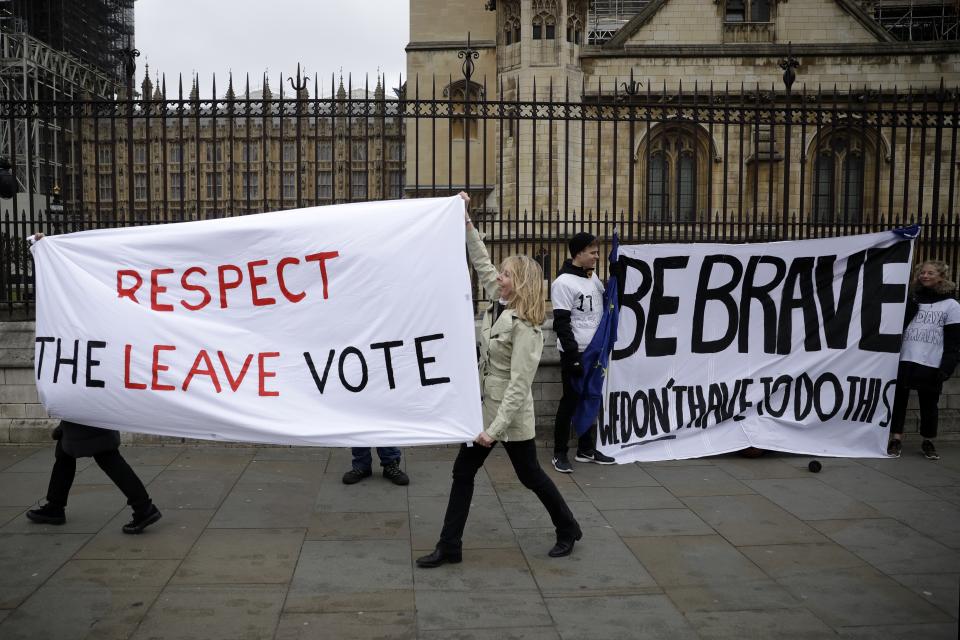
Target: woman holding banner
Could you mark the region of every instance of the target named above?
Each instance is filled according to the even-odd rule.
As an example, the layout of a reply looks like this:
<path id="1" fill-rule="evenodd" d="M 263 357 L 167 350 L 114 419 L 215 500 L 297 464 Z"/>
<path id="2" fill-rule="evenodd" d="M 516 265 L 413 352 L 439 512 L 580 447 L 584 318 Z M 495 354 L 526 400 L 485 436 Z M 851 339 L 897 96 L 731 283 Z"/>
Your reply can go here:
<path id="1" fill-rule="evenodd" d="M 937 260 L 923 262 L 917 269 L 908 300 L 891 426 L 892 438 L 888 445 L 887 455 L 900 457 L 906 409 L 910 390 L 915 389 L 918 395 L 920 414 L 920 433 L 923 439 L 921 449 L 924 456 L 931 460 L 940 459 L 933 442 L 938 430 L 938 403 L 943 383 L 951 376 L 960 356 L 960 303 L 953 297 L 957 286 L 949 278 L 949 265 Z"/>
<path id="2" fill-rule="evenodd" d="M 536 455 L 534 409 L 532 385 L 543 348 L 541 325 L 545 317 L 545 308 L 542 270 L 538 264 L 527 256 L 512 256 L 504 260 L 499 271 L 492 264 L 486 249 L 466 210 L 470 198 L 461 191 L 464 202 L 468 252 L 471 262 L 488 296 L 495 301 L 484 315 L 481 327 L 480 354 L 480 373 L 484 429 L 475 439 L 473 445 L 462 444 L 453 468 L 453 481 L 440 539 L 432 553 L 417 559 L 417 565 L 424 569 L 462 561 L 462 536 L 468 516 L 474 488 L 474 478 L 497 442 L 502 442 L 520 482 L 535 493 L 547 510 L 556 529 L 556 543 L 549 552 L 550 557 L 568 556 L 582 535 L 581 529 L 557 488 L 540 466 Z"/>

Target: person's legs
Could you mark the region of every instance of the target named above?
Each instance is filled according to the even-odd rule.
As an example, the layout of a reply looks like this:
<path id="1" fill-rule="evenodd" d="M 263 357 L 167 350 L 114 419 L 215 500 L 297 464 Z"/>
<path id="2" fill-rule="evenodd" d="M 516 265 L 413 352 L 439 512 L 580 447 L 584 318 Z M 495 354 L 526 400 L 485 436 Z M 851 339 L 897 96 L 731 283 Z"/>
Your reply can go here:
<path id="1" fill-rule="evenodd" d="M 554 439 L 554 457 L 568 455 L 568 445 L 571 429 L 571 420 L 579 398 L 577 391 L 573 388 L 571 376 L 563 370 L 561 374 L 562 388 L 562 395 L 558 405 L 555 418 Z"/>
<path id="2" fill-rule="evenodd" d="M 447 553 L 460 553 L 462 546 L 462 536 L 468 516 L 474 489 L 475 476 L 493 449 L 477 445 L 469 446 L 462 444 L 453 467 L 451 491 L 437 548 Z"/>
<path id="3" fill-rule="evenodd" d="M 372 469 L 372 457 L 370 447 L 354 447 L 351 449 L 352 457 L 352 468 L 362 472 L 370 472 Z"/>
<path id="4" fill-rule="evenodd" d="M 146 489 L 141 480 L 123 457 L 117 449 L 94 455 L 94 461 L 124 494 L 127 499 L 127 504 L 134 508 L 134 512 L 141 512 L 147 509 L 151 502 Z"/>
<path id="5" fill-rule="evenodd" d="M 76 468 L 76 459 L 63 451 L 60 441 L 57 441 L 55 452 L 55 461 L 51 472 L 45 504 L 38 508 L 27 511 L 26 516 L 30 521 L 40 524 L 47 524 L 60 525 L 65 523 L 65 508 L 70 490 L 74 480 Z"/>
<path id="6" fill-rule="evenodd" d="M 518 478 L 524 486 L 534 492 L 547 510 L 556 529 L 557 539 L 571 541 L 580 538 L 580 527 L 556 486 L 539 465 L 537 458 L 535 441 L 531 439 L 522 441 L 505 442 L 504 445 Z"/>
<path id="7" fill-rule="evenodd" d="M 385 467 L 391 464 L 399 463 L 401 456 L 401 450 L 396 447 L 377 447 L 377 452 L 380 460 L 381 466 Z M 367 451 L 367 457 L 370 458 L 370 453 L 368 448 Z"/>
<path id="8" fill-rule="evenodd" d="M 923 439 L 921 447 L 925 457 L 932 460 L 938 460 L 940 456 L 937 452 L 932 440 L 936 438 L 938 430 L 938 405 L 940 394 L 939 390 L 918 390 L 918 395 L 920 414 L 920 433 Z"/>
<path id="9" fill-rule="evenodd" d="M 397 485 L 404 486 L 409 484 L 409 477 L 400 467 L 401 452 L 399 448 L 395 447 L 377 447 L 377 451 L 383 471 L 382 470 L 383 477 Z"/>
<path id="10" fill-rule="evenodd" d="M 898 380 L 896 387 L 890 425 L 891 438 L 888 444 L 887 454 L 893 456 L 899 456 L 901 451 L 902 445 L 901 443 L 910 388 L 904 381 Z"/>
<path id="11" fill-rule="evenodd" d="M 48 504 L 61 509 L 66 507 L 69 493 L 75 478 L 76 468 L 76 459 L 65 452 L 62 447 L 61 442 L 57 441 L 55 452 L 55 462 L 51 474 L 46 499 Z"/>

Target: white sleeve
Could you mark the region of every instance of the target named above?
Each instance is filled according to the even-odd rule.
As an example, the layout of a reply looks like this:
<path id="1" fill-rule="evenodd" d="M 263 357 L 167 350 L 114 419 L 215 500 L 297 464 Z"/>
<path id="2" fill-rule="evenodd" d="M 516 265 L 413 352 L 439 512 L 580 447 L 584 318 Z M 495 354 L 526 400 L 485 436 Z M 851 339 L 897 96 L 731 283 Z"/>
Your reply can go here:
<path id="1" fill-rule="evenodd" d="M 946 317 L 944 323 L 946 325 L 950 325 L 960 323 L 960 304 L 955 300 L 951 300 L 946 313 Z"/>
<path id="2" fill-rule="evenodd" d="M 551 283 L 551 300 L 553 309 L 567 310 L 569 311 L 573 309 L 575 296 L 571 288 L 565 285 L 563 276 L 561 275 Z"/>

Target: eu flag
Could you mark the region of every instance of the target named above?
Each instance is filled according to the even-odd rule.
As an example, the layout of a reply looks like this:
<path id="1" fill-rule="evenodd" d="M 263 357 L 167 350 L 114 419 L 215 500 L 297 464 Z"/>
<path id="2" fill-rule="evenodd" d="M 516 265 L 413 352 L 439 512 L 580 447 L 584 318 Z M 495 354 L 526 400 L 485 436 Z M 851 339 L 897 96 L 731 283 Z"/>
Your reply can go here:
<path id="1" fill-rule="evenodd" d="M 603 390 L 611 353 L 617 338 L 617 328 L 619 311 L 617 267 L 619 238 L 614 232 L 612 249 L 609 258 L 610 264 L 609 275 L 603 297 L 604 306 L 600 323 L 591 341 L 581 355 L 581 361 L 585 372 L 579 379 L 579 401 L 572 418 L 572 424 L 578 436 L 583 435 L 591 426 L 598 415 L 603 400 Z"/>

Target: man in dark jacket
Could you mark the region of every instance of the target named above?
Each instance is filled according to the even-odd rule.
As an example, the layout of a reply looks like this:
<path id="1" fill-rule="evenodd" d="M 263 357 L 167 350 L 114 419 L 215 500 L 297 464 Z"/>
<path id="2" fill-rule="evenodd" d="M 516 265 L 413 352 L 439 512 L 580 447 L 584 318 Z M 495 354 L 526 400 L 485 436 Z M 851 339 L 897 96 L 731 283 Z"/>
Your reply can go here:
<path id="1" fill-rule="evenodd" d="M 553 467 L 560 472 L 570 474 L 573 470 L 568 458 L 568 443 L 572 416 L 579 400 L 576 383 L 583 374 L 581 355 L 592 339 L 602 316 L 604 286 L 594 272 L 599 259 L 599 249 L 595 236 L 581 231 L 570 239 L 568 245 L 571 257 L 566 260 L 551 287 L 551 300 L 553 305 L 554 329 L 557 335 L 561 361 L 563 394 L 558 407 L 555 422 Z M 615 460 L 597 451 L 595 445 L 597 430 L 593 427 L 578 438 L 576 461 L 600 464 L 614 464 Z"/>

